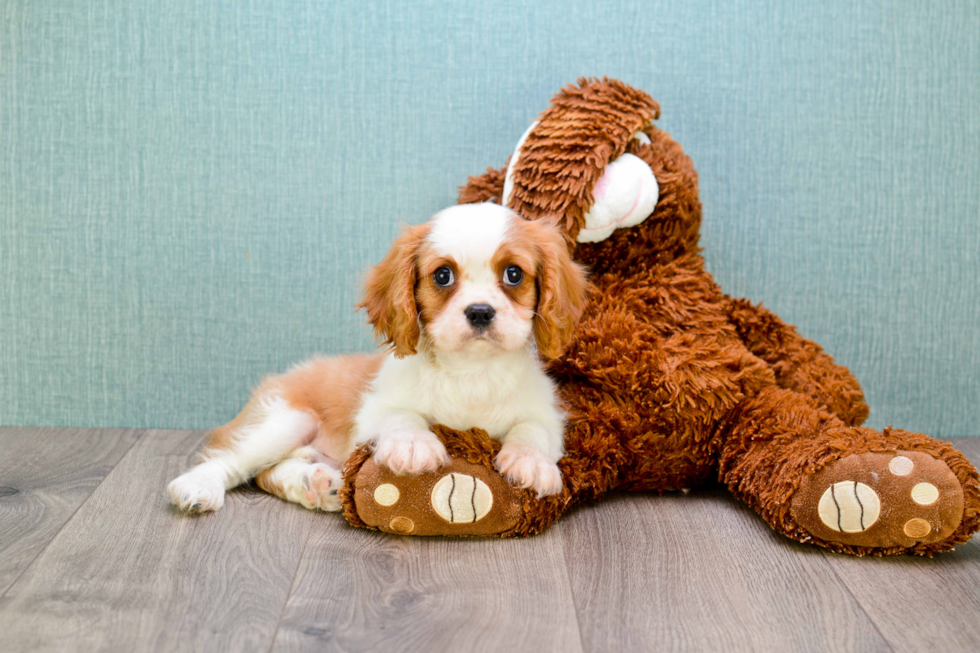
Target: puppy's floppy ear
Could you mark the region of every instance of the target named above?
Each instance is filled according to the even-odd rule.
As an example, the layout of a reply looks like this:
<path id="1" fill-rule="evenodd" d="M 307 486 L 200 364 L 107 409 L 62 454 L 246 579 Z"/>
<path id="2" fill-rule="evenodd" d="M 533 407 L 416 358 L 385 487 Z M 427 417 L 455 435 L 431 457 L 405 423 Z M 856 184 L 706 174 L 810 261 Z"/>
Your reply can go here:
<path id="1" fill-rule="evenodd" d="M 578 321 L 586 306 L 589 286 L 585 268 L 571 259 L 566 241 L 560 229 L 546 220 L 536 220 L 526 223 L 538 246 L 538 265 L 537 276 L 538 290 L 537 315 L 534 322 L 534 333 L 539 352 L 547 359 L 557 359 L 568 347 Z"/>
<path id="2" fill-rule="evenodd" d="M 376 337 L 382 345 L 390 345 L 390 350 L 399 358 L 416 354 L 420 331 L 415 294 L 415 287 L 418 280 L 417 263 L 417 254 L 429 231 L 429 225 L 424 225 L 405 228 L 382 261 L 371 269 L 365 287 L 364 297 L 358 308 L 365 308 L 370 322 L 374 328 Z"/>

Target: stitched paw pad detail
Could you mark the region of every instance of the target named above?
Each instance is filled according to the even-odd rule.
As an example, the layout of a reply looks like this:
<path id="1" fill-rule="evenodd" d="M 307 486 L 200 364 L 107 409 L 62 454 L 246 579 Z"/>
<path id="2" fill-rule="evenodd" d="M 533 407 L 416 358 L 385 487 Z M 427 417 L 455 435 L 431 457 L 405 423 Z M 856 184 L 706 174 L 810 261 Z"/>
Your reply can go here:
<path id="1" fill-rule="evenodd" d="M 493 506 L 493 493 L 484 481 L 474 476 L 455 472 L 446 475 L 436 482 L 430 495 L 432 508 L 441 518 L 450 523 L 475 523 L 484 518 Z"/>
<path id="2" fill-rule="evenodd" d="M 863 532 L 875 524 L 880 514 L 881 505 L 878 495 L 868 485 L 854 481 L 842 481 L 833 484 L 823 493 L 818 505 L 818 511 L 821 521 L 829 528 L 837 532 L 852 533 Z"/>

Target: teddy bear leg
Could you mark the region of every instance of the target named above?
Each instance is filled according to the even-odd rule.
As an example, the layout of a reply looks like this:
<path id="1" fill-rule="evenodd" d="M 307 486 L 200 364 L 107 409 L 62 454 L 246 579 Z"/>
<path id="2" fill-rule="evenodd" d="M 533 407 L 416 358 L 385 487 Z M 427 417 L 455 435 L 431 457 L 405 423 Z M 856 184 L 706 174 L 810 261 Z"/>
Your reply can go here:
<path id="1" fill-rule="evenodd" d="M 744 403 L 725 429 L 720 459 L 720 478 L 740 498 L 757 510 L 776 530 L 795 539 L 855 555 L 883 555 L 905 553 L 929 555 L 967 541 L 980 527 L 980 482 L 976 470 L 958 450 L 925 435 L 890 429 L 881 432 L 849 425 L 807 396 L 781 388 L 770 388 Z"/>
<path id="2" fill-rule="evenodd" d="M 801 336 L 793 326 L 787 324 L 760 304 L 753 304 L 747 300 L 728 298 L 728 316 L 743 343 L 750 352 L 764 361 L 775 371 L 777 386 L 797 391 L 813 398 L 839 416 L 844 423 L 850 426 L 859 426 L 867 418 L 869 411 L 858 381 L 846 367 L 839 365 L 816 343 Z"/>

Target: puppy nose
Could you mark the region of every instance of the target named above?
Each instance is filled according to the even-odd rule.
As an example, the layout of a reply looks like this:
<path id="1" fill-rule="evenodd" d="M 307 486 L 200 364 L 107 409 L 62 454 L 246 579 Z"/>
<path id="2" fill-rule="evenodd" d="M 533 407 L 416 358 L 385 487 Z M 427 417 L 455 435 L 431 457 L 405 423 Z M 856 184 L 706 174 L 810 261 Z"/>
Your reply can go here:
<path id="1" fill-rule="evenodd" d="M 484 304 L 474 304 L 467 307 L 464 311 L 466 318 L 473 327 L 480 328 L 484 328 L 488 326 L 495 316 L 495 311 L 492 306 Z"/>

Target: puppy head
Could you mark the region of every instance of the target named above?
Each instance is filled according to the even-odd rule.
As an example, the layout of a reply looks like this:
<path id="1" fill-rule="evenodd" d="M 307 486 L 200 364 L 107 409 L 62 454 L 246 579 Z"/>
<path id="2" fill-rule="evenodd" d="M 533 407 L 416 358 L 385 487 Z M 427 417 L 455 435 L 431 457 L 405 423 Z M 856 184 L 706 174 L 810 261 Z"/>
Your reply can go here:
<path id="1" fill-rule="evenodd" d="M 400 357 L 417 353 L 420 340 L 436 351 L 481 354 L 515 351 L 527 345 L 533 333 L 541 355 L 553 359 L 564 351 L 585 305 L 587 285 L 584 270 L 571 260 L 563 237 L 557 228 L 543 221 L 529 222 L 495 203 L 454 206 L 435 215 L 427 224 L 406 229 L 382 262 L 372 270 L 361 306 L 366 308 L 378 338 Z"/>

